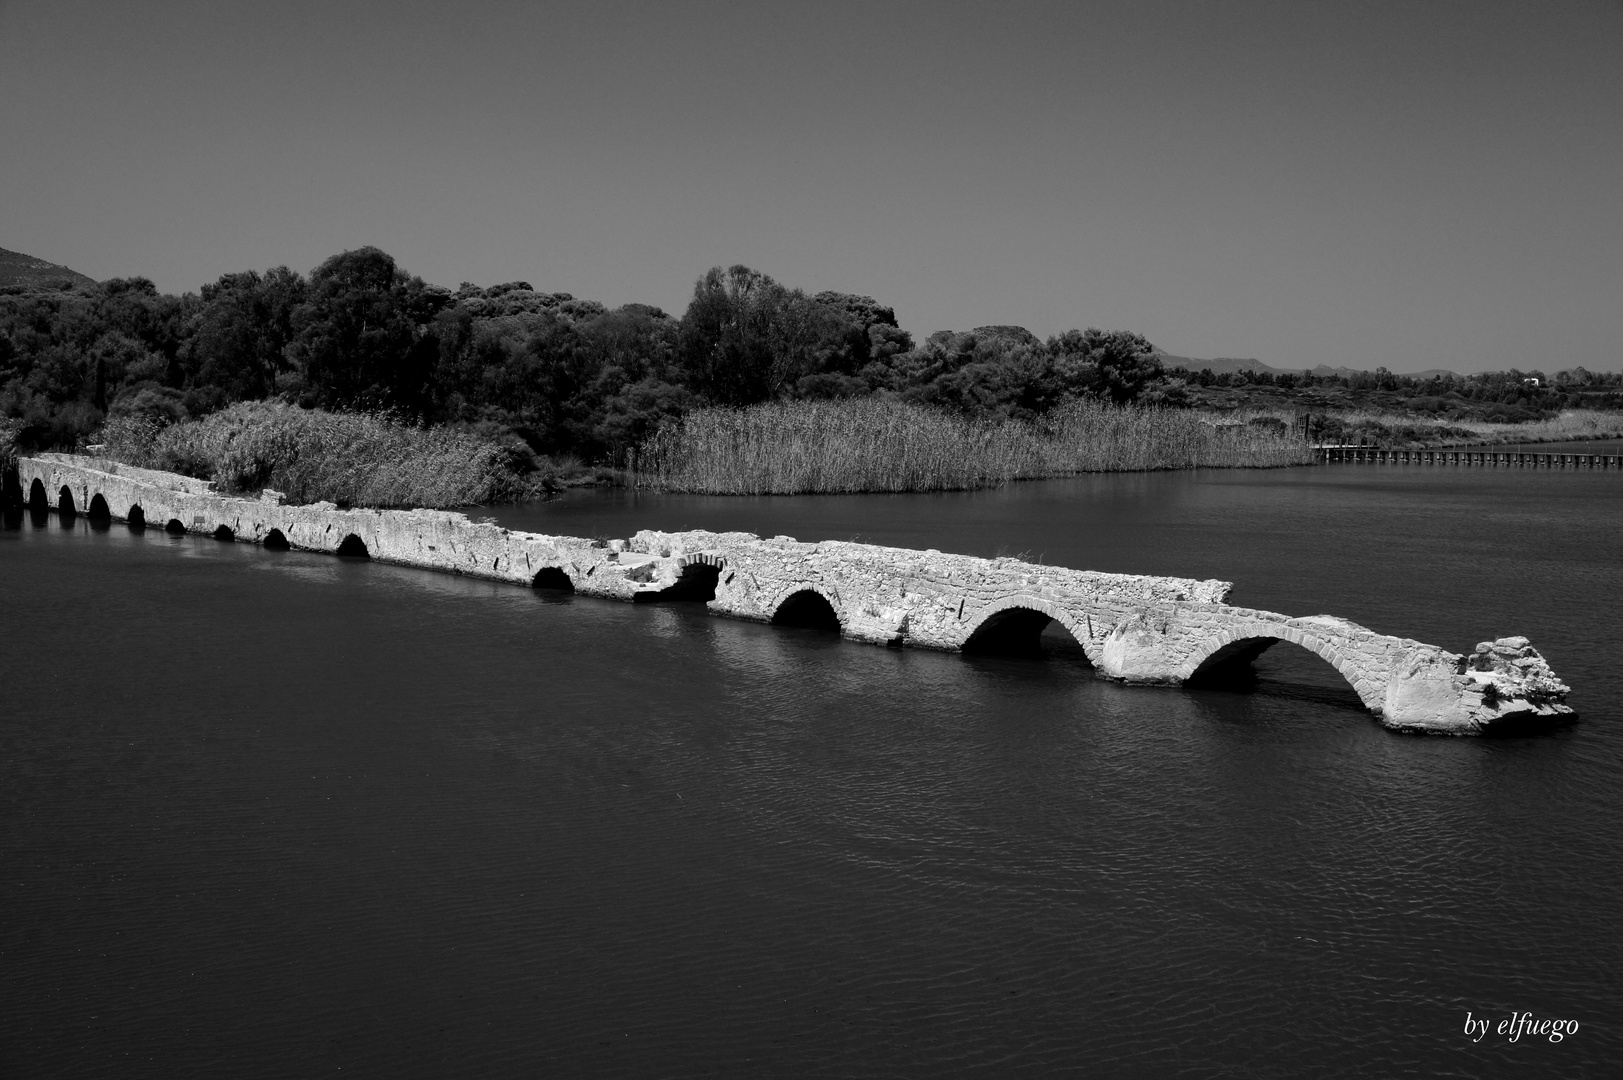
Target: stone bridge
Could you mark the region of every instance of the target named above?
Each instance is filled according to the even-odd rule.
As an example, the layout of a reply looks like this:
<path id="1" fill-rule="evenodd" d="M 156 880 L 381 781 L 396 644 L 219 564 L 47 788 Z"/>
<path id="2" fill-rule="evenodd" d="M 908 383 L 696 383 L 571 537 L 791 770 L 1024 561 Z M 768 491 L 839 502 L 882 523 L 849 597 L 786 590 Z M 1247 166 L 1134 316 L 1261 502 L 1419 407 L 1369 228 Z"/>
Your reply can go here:
<path id="1" fill-rule="evenodd" d="M 1023 562 L 832 541 L 809 543 L 737 533 L 643 531 L 626 540 L 604 541 L 512 531 L 449 511 L 343 509 L 327 502 L 292 507 L 271 490 L 254 499 L 221 494 L 208 482 L 76 455 L 46 454 L 18 459 L 18 492 L 32 507 L 265 546 L 346 555 L 624 601 L 703 600 L 715 614 L 764 622 L 821 625 L 848 638 L 884 646 L 1037 654 L 1044 629 L 1055 622 L 1071 635 L 1100 676 L 1133 683 L 1177 685 L 1221 678 L 1282 640 L 1309 649 L 1338 670 L 1370 711 L 1394 729 L 1463 734 L 1556 721 L 1570 716 L 1566 688 L 1524 638 L 1503 638 L 1463 655 L 1408 639 L 1384 635 L 1332 616 L 1295 617 L 1226 605 L 1229 582 L 1090 572 Z"/>

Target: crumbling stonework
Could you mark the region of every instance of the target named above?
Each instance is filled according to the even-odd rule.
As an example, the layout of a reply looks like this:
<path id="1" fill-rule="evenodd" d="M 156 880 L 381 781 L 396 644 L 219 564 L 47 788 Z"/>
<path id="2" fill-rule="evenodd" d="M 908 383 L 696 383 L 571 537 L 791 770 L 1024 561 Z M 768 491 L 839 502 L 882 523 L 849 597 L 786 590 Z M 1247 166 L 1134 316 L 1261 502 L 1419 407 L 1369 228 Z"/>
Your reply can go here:
<path id="1" fill-rule="evenodd" d="M 1571 714 L 1565 687 L 1523 637 L 1481 644 L 1469 658 L 1423 643 L 1381 634 L 1333 616 L 1294 617 L 1225 605 L 1230 582 L 1089 572 L 1022 562 L 834 541 L 815 543 L 737 533 L 643 531 L 628 540 L 601 541 L 519 532 L 440 510 L 345 510 L 328 503 L 289 507 L 280 493 L 268 490 L 253 499 L 218 494 L 207 482 L 75 455 L 47 454 L 18 460 L 21 485 L 28 498 L 86 511 L 99 496 L 113 518 L 254 543 L 282 541 L 293 549 L 331 553 L 361 547 L 374 560 L 529 585 L 565 581 L 581 594 L 631 602 L 707 595 L 712 613 L 769 622 L 794 598 L 812 594 L 826 602 L 845 637 L 875 644 L 957 650 L 1054 619 L 1072 635 L 1102 676 L 1129 682 L 1180 685 L 1226 663 L 1244 662 L 1278 640 L 1292 642 L 1320 655 L 1346 678 L 1364 704 L 1389 727 L 1468 735 L 1511 723 L 1555 720 Z"/>

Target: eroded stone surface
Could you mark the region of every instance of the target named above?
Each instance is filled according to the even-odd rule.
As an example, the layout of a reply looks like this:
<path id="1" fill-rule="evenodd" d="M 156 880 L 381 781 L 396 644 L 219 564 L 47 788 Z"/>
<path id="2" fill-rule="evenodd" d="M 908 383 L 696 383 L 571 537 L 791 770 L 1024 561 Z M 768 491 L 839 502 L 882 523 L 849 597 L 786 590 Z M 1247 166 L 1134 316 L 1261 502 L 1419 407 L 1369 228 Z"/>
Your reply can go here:
<path id="1" fill-rule="evenodd" d="M 530 585 L 545 571 L 563 575 L 579 594 L 628 601 L 681 598 L 715 587 L 708 609 L 719 615 L 768 622 L 796 595 L 812 593 L 826 601 L 847 638 L 877 644 L 959 651 L 1017 624 L 1014 612 L 1038 612 L 1064 625 L 1102 675 L 1127 682 L 1178 685 L 1225 663 L 1243 662 L 1276 641 L 1293 642 L 1323 657 L 1348 680 L 1366 707 L 1393 728 L 1469 735 L 1510 723 L 1557 720 L 1570 714 L 1564 686 L 1524 637 L 1480 644 L 1468 658 L 1424 643 L 1380 634 L 1334 616 L 1295 617 L 1226 605 L 1230 582 L 1090 572 L 1030 563 L 835 541 L 805 543 L 783 536 L 765 539 L 746 533 L 643 531 L 626 540 L 600 541 L 513 531 L 442 510 L 342 510 L 329 503 L 289 507 L 281 493 L 267 490 L 254 499 L 220 495 L 206 482 L 75 455 L 46 454 L 18 460 L 25 498 L 37 484 L 53 507 L 65 488 L 81 511 L 99 494 L 116 520 L 140 516 L 153 528 L 176 522 L 189 531 L 214 534 L 223 526 L 240 543 L 280 539 L 295 549 L 335 553 L 353 536 L 375 560 Z"/>

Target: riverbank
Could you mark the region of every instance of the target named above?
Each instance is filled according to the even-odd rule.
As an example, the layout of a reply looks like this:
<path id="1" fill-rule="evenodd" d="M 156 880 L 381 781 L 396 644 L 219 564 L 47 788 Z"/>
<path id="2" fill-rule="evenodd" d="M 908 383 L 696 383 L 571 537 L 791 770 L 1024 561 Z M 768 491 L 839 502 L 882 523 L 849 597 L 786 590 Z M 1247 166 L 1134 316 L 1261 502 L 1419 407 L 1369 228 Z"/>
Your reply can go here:
<path id="1" fill-rule="evenodd" d="M 1361 439 L 1381 449 L 1395 450 L 1572 442 L 1623 438 L 1623 413 L 1571 408 L 1552 418 L 1523 423 L 1419 418 L 1415 416 L 1359 410 L 1326 414 L 1329 422 L 1320 428 L 1326 437 L 1318 441 L 1356 442 Z"/>
<path id="2" fill-rule="evenodd" d="M 1280 408 L 1227 412 L 1074 400 L 1034 419 L 984 419 L 884 398 L 773 402 L 738 409 L 702 408 L 664 425 L 613 468 L 536 454 L 515 431 L 498 426 L 419 426 L 397 422 L 386 415 L 333 413 L 271 401 L 240 403 L 203 418 L 166 426 L 140 416 L 115 417 L 106 424 L 91 452 L 123 463 L 212 481 L 221 492 L 250 495 L 269 487 L 298 502 L 370 507 L 448 507 L 539 500 L 571 487 L 625 485 L 644 490 L 734 495 L 928 492 L 988 488 L 1019 480 L 1055 478 L 1095 472 L 1134 472 L 1199 468 L 1268 468 L 1312 464 L 1317 458 L 1309 442 L 1405 450 L 1584 442 L 1623 438 L 1623 414 L 1577 409 L 1534 423 L 1432 420 L 1367 411 L 1311 416 Z M 14 458 L 20 425 L 0 423 L 0 457 Z"/>

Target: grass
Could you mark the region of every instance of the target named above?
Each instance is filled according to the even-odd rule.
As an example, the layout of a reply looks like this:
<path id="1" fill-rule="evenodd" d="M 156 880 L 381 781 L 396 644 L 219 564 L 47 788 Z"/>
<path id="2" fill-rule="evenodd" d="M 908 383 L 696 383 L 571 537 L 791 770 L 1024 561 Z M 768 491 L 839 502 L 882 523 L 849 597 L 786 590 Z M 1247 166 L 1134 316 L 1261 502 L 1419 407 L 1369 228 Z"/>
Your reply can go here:
<path id="1" fill-rule="evenodd" d="M 770 494 L 957 490 L 996 486 L 1012 480 L 1069 475 L 1089 471 L 1134 471 L 1199 467 L 1268 467 L 1306 463 L 1312 459 L 1305 443 L 1282 422 L 1260 417 L 1253 423 L 1188 411 L 1075 402 L 1039 421 L 979 420 L 884 399 L 866 398 L 831 401 L 773 402 L 741 409 L 702 409 L 659 431 L 629 458 L 628 475 L 636 486 L 661 490 L 721 494 Z"/>
<path id="2" fill-rule="evenodd" d="M 526 448 L 484 435 L 447 428 L 420 428 L 373 415 L 328 413 L 275 402 L 242 402 L 199 420 L 163 427 L 138 416 L 109 419 L 102 435 L 105 455 L 130 464 L 214 480 L 222 492 L 252 493 L 268 487 L 283 492 L 293 504 L 331 501 L 340 505 L 376 507 L 438 507 L 517 500 L 540 496 L 544 482 Z"/>

